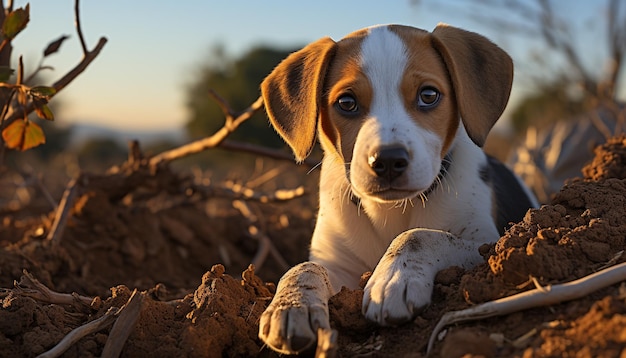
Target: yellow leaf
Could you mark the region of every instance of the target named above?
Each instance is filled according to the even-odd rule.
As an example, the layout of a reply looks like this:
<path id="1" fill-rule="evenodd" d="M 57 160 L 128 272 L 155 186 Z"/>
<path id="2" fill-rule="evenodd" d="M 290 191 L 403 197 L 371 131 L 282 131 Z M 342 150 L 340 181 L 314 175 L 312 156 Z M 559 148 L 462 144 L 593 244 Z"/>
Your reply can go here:
<path id="1" fill-rule="evenodd" d="M 39 145 L 45 143 L 45 136 L 41 127 L 35 123 L 30 121 L 21 119 L 15 121 L 9 125 L 3 130 L 2 135 L 5 142 L 5 146 L 11 149 L 16 149 L 22 151 L 24 151 Z"/>
<path id="2" fill-rule="evenodd" d="M 54 116 L 52 112 L 45 102 L 47 102 L 46 100 L 42 98 L 38 98 L 34 97 L 33 100 L 34 109 L 38 117 L 42 119 L 50 120 L 54 120 Z"/>

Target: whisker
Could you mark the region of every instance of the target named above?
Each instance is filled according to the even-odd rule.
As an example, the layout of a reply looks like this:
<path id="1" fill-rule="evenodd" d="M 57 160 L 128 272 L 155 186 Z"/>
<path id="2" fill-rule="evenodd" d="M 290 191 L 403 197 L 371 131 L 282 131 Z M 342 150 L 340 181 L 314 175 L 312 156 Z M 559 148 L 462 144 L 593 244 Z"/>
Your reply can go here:
<path id="1" fill-rule="evenodd" d="M 409 200 L 410 199 L 405 199 L 401 202 L 403 202 L 403 206 L 402 213 L 404 214 L 406 211 Z"/>
<path id="2" fill-rule="evenodd" d="M 419 196 L 422 202 L 422 207 L 424 208 L 426 207 L 426 203 L 428 200 L 427 196 L 422 193 L 421 192 Z"/>
<path id="3" fill-rule="evenodd" d="M 315 170 L 321 166 L 322 162 L 321 161 L 319 162 L 315 165 L 308 171 L 307 171 L 306 175 L 309 175 L 310 174 Z"/>

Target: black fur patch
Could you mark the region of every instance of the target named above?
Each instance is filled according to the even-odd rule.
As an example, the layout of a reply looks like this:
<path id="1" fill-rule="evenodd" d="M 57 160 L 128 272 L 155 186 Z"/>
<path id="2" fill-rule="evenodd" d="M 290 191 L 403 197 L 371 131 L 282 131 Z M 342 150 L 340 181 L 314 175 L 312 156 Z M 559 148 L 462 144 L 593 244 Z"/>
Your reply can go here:
<path id="1" fill-rule="evenodd" d="M 529 208 L 533 207 L 533 203 L 520 183 L 511 170 L 495 158 L 488 156 L 488 164 L 480 169 L 479 174 L 482 180 L 492 187 L 494 194 L 495 212 L 494 216 L 499 233 L 502 235 L 509 224 L 521 221 Z"/>

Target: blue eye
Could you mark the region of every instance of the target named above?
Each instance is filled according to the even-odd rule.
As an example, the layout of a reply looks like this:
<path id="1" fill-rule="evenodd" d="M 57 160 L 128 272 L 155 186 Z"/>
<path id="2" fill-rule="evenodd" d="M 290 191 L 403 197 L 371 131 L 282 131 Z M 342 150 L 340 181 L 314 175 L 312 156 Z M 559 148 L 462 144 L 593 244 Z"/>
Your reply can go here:
<path id="1" fill-rule="evenodd" d="M 346 114 L 352 114 L 356 113 L 359 109 L 357 101 L 352 95 L 346 94 L 347 95 L 343 95 L 337 100 L 335 106 L 336 104 L 337 109 Z"/>
<path id="2" fill-rule="evenodd" d="M 418 101 L 418 107 L 424 109 L 428 109 L 437 105 L 441 97 L 440 92 L 436 88 L 428 86 L 423 88 L 419 90 L 417 101 Z"/>

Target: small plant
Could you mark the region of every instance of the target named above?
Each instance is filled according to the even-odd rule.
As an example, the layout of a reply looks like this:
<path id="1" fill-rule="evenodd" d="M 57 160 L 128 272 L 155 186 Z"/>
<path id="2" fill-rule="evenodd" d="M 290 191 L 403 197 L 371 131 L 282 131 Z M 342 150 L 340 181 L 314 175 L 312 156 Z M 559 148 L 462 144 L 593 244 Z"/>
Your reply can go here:
<path id="1" fill-rule="evenodd" d="M 23 8 L 13 9 L 13 2 L 9 1 L 7 6 L 1 0 L 0 19 L 1 26 L 0 33 L 1 37 L 0 48 L 0 125 L 1 135 L 0 151 L 3 156 L 5 149 L 24 151 L 45 143 L 46 139 L 43 129 L 28 116 L 33 112 L 42 120 L 54 120 L 54 115 L 48 105 L 49 100 L 85 70 L 84 69 L 94 60 L 106 42 L 106 38 L 102 37 L 94 49 L 88 52 L 80 26 L 79 7 L 79 0 L 76 0 L 74 8 L 77 32 L 83 51 L 83 59 L 77 66 L 52 85 L 39 85 L 31 86 L 30 83 L 40 71 L 53 68 L 42 65 L 45 58 L 57 52 L 63 43 L 69 36 L 63 35 L 48 44 L 44 51 L 39 65 L 32 74 L 25 78 L 22 57 L 19 57 L 15 82 L 10 82 L 16 71 L 11 66 L 11 44 L 18 34 L 25 29 L 30 19 L 30 5 L 26 4 Z"/>

